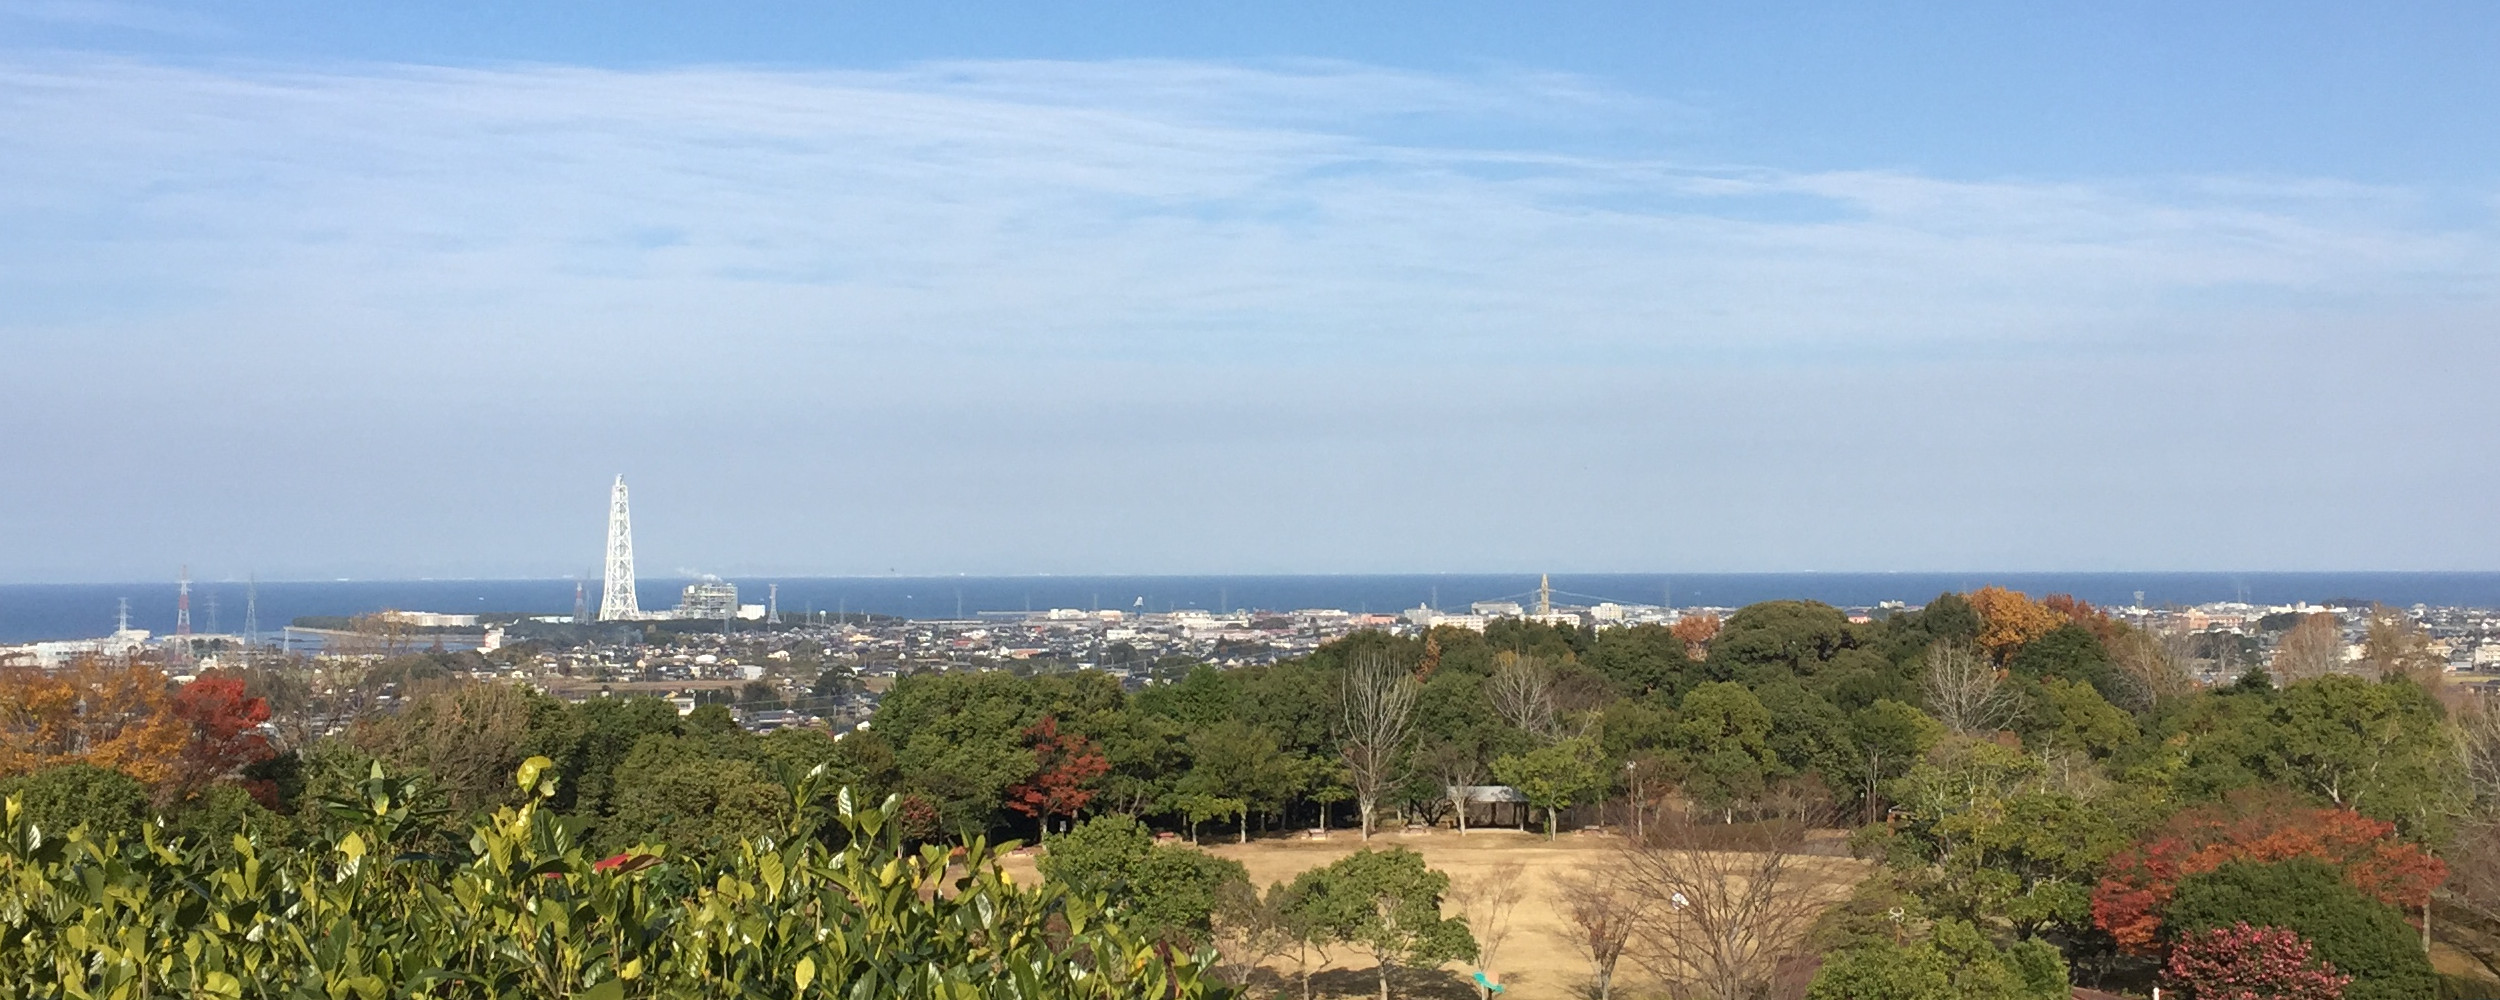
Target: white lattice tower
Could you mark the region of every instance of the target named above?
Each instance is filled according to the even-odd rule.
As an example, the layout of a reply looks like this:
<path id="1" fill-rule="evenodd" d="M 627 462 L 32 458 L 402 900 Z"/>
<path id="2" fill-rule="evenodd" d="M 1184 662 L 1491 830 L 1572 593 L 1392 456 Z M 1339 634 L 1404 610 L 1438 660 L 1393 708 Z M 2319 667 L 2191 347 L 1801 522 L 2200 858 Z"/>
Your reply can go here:
<path id="1" fill-rule="evenodd" d="M 641 617 L 636 596 L 627 487 L 620 474 L 613 485 L 606 546 L 603 594 L 599 620 L 634 620 Z"/>

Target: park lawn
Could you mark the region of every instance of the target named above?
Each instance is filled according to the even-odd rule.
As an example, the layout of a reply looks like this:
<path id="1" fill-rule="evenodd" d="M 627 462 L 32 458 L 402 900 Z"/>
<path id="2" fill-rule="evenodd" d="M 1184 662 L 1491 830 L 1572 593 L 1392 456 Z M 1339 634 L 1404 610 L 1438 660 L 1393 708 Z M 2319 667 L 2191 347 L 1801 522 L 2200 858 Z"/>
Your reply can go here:
<path id="1" fill-rule="evenodd" d="M 1451 830 L 1376 833 L 1368 846 L 1408 848 L 1422 855 L 1429 866 L 1450 875 L 1454 891 L 1503 864 L 1521 864 L 1524 895 L 1510 916 L 1511 929 L 1496 956 L 1495 969 L 1508 989 L 1503 1000 L 1575 1000 L 1588 971 L 1553 888 L 1555 878 L 1609 863 L 1621 842 L 1611 833 L 1592 830 L 1562 834 L 1554 840 L 1505 828 L 1472 829 L 1463 837 Z M 1338 830 L 1318 839 L 1305 836 L 1256 838 L 1246 845 L 1211 836 L 1201 845 L 1211 853 L 1243 863 L 1253 883 L 1263 888 L 1366 847 L 1356 832 Z M 1339 947 L 1314 981 L 1322 993 L 1368 997 L 1374 989 L 1369 957 Z M 1412 974 L 1399 990 L 1402 996 L 1424 998 L 1474 997 L 1472 964 L 1452 963 L 1437 975 Z M 1038 878 L 1030 851 L 1008 858 L 1007 869 L 1020 881 Z M 1853 881 L 1865 876 L 1866 864 L 1844 858 L 1816 859 L 1839 869 L 1835 874 Z M 1642 978 L 1628 957 L 1620 974 L 1628 978 Z M 1291 964 L 1271 962 L 1267 968 L 1281 975 L 1291 975 Z"/>

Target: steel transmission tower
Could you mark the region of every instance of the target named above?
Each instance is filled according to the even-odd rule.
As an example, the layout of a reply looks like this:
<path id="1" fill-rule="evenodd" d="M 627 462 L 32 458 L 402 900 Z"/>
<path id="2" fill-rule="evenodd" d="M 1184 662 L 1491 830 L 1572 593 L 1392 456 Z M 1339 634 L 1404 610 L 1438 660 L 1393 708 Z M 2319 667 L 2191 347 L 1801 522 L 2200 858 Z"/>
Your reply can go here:
<path id="1" fill-rule="evenodd" d="M 186 564 L 182 569 L 178 587 L 178 601 L 175 633 L 179 636 L 188 636 L 192 634 L 190 609 L 190 584 Z"/>
<path id="2" fill-rule="evenodd" d="M 641 617 L 636 595 L 627 486 L 619 474 L 612 488 L 604 566 L 604 586 L 599 620 L 636 620 Z"/>

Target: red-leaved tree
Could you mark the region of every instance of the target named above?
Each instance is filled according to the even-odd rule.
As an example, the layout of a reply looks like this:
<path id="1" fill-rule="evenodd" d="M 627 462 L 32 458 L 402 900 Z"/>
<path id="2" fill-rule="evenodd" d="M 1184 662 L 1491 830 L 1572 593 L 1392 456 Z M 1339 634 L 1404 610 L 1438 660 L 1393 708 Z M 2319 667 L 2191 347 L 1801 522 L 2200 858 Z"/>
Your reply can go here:
<path id="1" fill-rule="evenodd" d="M 2129 952 L 2148 953 L 2156 949 L 2164 914 L 2180 880 L 2237 860 L 2268 862 L 2307 857 L 2336 867 L 2354 888 L 2407 912 L 2418 912 L 2446 875 L 2445 863 L 2395 836 L 2394 825 L 2347 810 L 2310 807 L 2281 792 L 2268 790 L 2236 794 L 2224 802 L 2182 810 L 2156 831 L 2110 858 L 2092 902 L 2095 922 Z"/>
<path id="2" fill-rule="evenodd" d="M 236 776 L 245 768 L 274 756 L 274 751 L 258 727 L 272 715 L 265 699 L 247 696 L 243 679 L 211 673 L 182 686 L 172 697 L 169 711 L 189 727 L 189 737 L 182 749 L 166 791 L 176 795 L 188 794 L 217 781 Z M 251 790 L 268 805 L 269 788 L 259 787 Z"/>
<path id="3" fill-rule="evenodd" d="M 1054 716 L 1045 716 L 1025 731 L 1038 765 L 1031 780 L 1009 790 L 1007 806 L 1038 820 L 1042 840 L 1047 837 L 1050 816 L 1072 816 L 1089 802 L 1095 793 L 1091 784 L 1109 770 L 1110 764 L 1095 743 L 1080 734 L 1061 734 Z"/>
<path id="4" fill-rule="evenodd" d="M 2196 1000 L 2339 1000 L 2353 977 L 2337 972 L 2331 964 L 2313 958 L 2311 943 L 2291 930 L 2271 927 L 2254 927 L 2242 921 L 2231 928 L 2216 928 L 2184 936 L 2176 945 L 2164 972 L 2170 985 Z"/>

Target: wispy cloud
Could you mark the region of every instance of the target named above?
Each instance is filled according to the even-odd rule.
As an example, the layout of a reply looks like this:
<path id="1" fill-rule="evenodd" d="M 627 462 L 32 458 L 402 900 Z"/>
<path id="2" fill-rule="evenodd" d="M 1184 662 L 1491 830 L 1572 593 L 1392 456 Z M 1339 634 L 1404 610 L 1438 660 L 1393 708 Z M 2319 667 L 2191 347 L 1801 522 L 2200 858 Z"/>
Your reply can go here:
<path id="1" fill-rule="evenodd" d="M 1 80 L 3 258 L 42 326 L 156 302 L 185 313 L 248 309 L 275 296 L 311 296 L 419 341 L 457 341 L 470 309 L 535 313 L 532 343 L 566 349 L 739 315 L 742 337 L 861 349 L 1293 359 L 1417 351 L 1643 358 L 1833 350 L 2086 349 L 2195 334 L 2215 299 L 2260 307 L 2441 288 L 2480 296 L 2500 268 L 2489 220 L 2427 220 L 2412 193 L 2344 184 L 2204 178 L 2014 181 L 1679 163 L 1670 149 L 1576 142 L 1616 119 L 1678 115 L 1565 77 L 1448 78 L 1344 65 L 950 63 L 882 73 L 401 67 L 199 69 L 68 59 L 12 67 Z"/>
<path id="2" fill-rule="evenodd" d="M 628 468 L 657 470 L 651 496 L 753 496 L 746 519 L 679 528 L 680 563 L 825 571 L 901 567 L 1006 570 L 1639 568 L 2454 565 L 2500 556 L 2451 542 L 2488 512 L 2250 445 L 2286 435 L 2341 454 L 2384 445 L 2412 469 L 2497 445 L 2484 430 L 2407 437 L 2408 426 L 2458 427 L 2500 289 L 2500 233 L 2490 196 L 2293 177 L 1973 178 L 1692 160 L 1675 141 L 1709 116 L 1556 75 L 1435 76 L 1336 63 L 938 63 L 885 72 L 160 64 L 57 53 L 0 63 L 0 416 L 47 429 L 0 443 L 30 481 L 113 482 L 133 468 L 194 468 L 222 509 L 169 514 L 189 498 L 0 497 L 0 574 L 87 573 L 92 548 L 162 557 L 220 516 L 232 558 L 282 548 L 296 566 L 451 565 L 482 574 L 578 566 L 569 489 Z M 457 442 L 470 475 L 534 501 L 481 503 L 465 482 L 400 484 L 399 444 Z M 319 457 L 281 467 L 204 467 L 169 428 L 204 421 L 258 450 Z M 2280 543 L 2356 517 L 2407 526 L 2284 559 Z M 1452 550 L 1449 525 L 1581 525 L 1493 534 Z M 1167 461 L 1144 483 L 1121 479 L 1143 448 Z M 2218 528 L 2208 511 L 2270 497 Z M 1292 533 L 1205 528 L 1290 520 Z"/>

